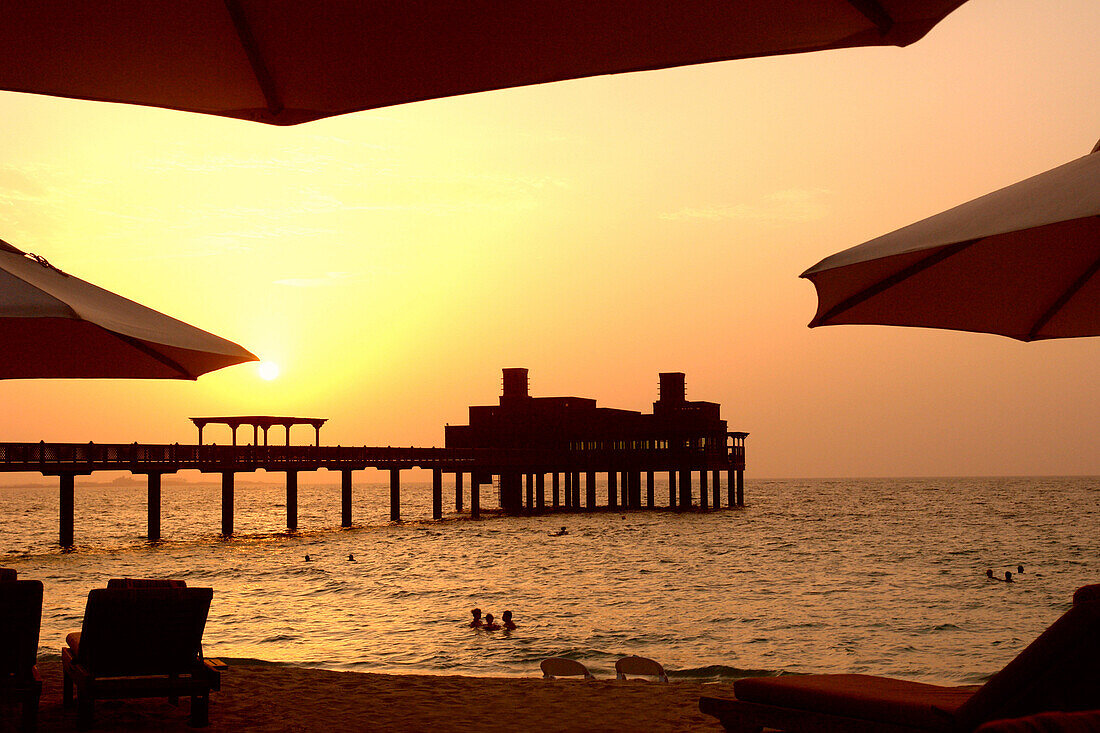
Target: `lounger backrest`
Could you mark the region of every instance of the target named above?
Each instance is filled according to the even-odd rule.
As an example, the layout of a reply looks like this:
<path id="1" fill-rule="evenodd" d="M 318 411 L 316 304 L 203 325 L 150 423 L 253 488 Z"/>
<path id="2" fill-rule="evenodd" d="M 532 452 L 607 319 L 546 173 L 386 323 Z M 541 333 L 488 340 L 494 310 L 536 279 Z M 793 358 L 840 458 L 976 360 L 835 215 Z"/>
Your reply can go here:
<path id="1" fill-rule="evenodd" d="M 77 662 L 95 676 L 122 676 L 176 674 L 191 671 L 198 658 L 213 591 L 208 588 L 163 588 L 129 589 L 107 588 L 93 590 L 89 593 L 82 629 Z"/>
<path id="2" fill-rule="evenodd" d="M 22 679 L 31 677 L 37 659 L 42 607 L 43 589 L 42 582 L 35 580 L 0 582 L 0 678 L 13 678 Z"/>
<path id="3" fill-rule="evenodd" d="M 628 675 L 653 676 L 658 677 L 661 682 L 668 682 L 668 678 L 661 664 L 651 659 L 632 655 L 617 660 L 615 667 L 618 679 L 626 679 Z"/>
<path id="4" fill-rule="evenodd" d="M 1079 601 L 1004 668 L 996 674 L 957 711 L 957 718 L 963 730 L 970 730 L 989 720 L 1022 717 L 1045 711 L 1070 711 L 1096 708 L 1100 692 L 1100 600 Z M 1090 592 L 1079 592 L 1077 598 L 1089 598 Z"/>
<path id="5" fill-rule="evenodd" d="M 585 665 L 575 660 L 562 657 L 552 657 L 543 660 L 540 665 L 544 677 L 549 678 L 564 676 L 582 676 L 588 679 L 593 678 L 585 666 Z"/>
<path id="6" fill-rule="evenodd" d="M 17 580 L 17 572 L 15 569 L 7 568 L 0 568 L 0 582 L 11 582 Z"/>
<path id="7" fill-rule="evenodd" d="M 146 579 L 124 578 L 116 578 L 108 580 L 107 588 L 127 588 L 129 589 L 186 587 L 186 582 L 181 580 L 167 579 Z"/>

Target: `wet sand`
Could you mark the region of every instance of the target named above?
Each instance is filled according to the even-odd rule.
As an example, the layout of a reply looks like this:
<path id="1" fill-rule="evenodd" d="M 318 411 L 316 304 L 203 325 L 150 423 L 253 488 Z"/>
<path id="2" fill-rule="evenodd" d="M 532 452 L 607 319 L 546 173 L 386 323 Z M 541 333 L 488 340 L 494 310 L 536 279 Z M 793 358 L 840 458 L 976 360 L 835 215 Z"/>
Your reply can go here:
<path id="1" fill-rule="evenodd" d="M 209 731 L 476 731 L 483 733 L 510 731 L 721 731 L 716 720 L 700 714 L 697 705 L 699 695 L 732 696 L 732 683 L 675 682 L 664 684 L 642 680 L 544 680 L 540 678 L 500 678 L 356 673 L 236 663 L 223 676 L 222 692 L 212 693 Z M 137 731 L 188 729 L 189 700 L 183 699 L 175 708 L 162 699 L 97 702 L 94 730 Z M 39 664 L 45 687 L 39 710 L 39 731 L 75 731 L 75 711 L 62 709 L 60 660 L 47 660 Z M 0 728 L 6 731 L 17 711 L 6 705 Z"/>

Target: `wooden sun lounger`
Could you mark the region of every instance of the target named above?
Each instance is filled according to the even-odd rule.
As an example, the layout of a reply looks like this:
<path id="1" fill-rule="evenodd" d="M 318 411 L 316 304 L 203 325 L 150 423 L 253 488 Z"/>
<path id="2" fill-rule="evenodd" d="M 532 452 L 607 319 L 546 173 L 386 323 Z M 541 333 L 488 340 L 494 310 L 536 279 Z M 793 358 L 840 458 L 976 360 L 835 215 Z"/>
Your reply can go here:
<path id="1" fill-rule="evenodd" d="M 16 581 L 13 570 L 10 578 L 0 582 L 0 699 L 19 701 L 22 705 L 21 729 L 29 731 L 36 729 L 38 703 L 42 688 L 42 682 L 36 667 L 42 607 L 43 587 L 40 581 L 30 580 Z"/>
<path id="2" fill-rule="evenodd" d="M 728 731 L 755 732 L 765 727 L 796 733 L 967 733 L 990 721 L 1028 716 L 1049 711 L 1100 710 L 1100 584 L 1078 589 L 1072 607 L 1009 664 L 980 687 L 944 687 L 866 675 L 797 675 L 737 680 L 734 685 L 735 701 L 704 697 L 699 702 L 700 711 L 718 718 Z"/>
<path id="3" fill-rule="evenodd" d="M 208 725 L 209 691 L 220 689 L 220 662 L 201 658 L 201 641 L 213 592 L 210 588 L 151 587 L 94 589 L 89 594 L 80 636 L 69 635 L 69 646 L 62 648 L 65 705 L 72 705 L 75 686 L 79 729 L 91 726 L 95 700 L 165 696 L 174 702 L 181 696 L 191 696 L 190 724 L 194 726 Z"/>

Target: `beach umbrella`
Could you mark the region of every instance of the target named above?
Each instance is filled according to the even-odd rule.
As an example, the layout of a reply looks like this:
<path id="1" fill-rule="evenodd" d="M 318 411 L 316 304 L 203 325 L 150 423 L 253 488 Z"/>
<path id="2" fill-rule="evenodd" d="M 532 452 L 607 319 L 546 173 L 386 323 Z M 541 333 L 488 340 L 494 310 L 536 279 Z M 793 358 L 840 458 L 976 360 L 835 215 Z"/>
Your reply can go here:
<path id="1" fill-rule="evenodd" d="M 37 256 L 27 254 L 0 239 L 0 378 L 149 378 L 196 379 L 200 374 L 258 358 L 238 345 L 136 303 L 59 270 Z"/>
<path id="2" fill-rule="evenodd" d="M 102 0 L 92 3 L 37 0 L 6 4 L 0 29 L 0 89 L 193 111 L 283 125 L 413 101 L 604 74 L 645 70 L 742 58 L 869 45 L 908 46 L 966 0 L 633 0 L 624 3 L 583 0 L 440 0 L 433 2 L 306 0 Z"/>
<path id="3" fill-rule="evenodd" d="M 1093 153 L 825 259 L 802 274 L 816 286 L 820 305 L 810 327 L 837 324 L 875 324 L 928 327 L 1000 334 L 1024 341 L 1100 335 L 1100 142 Z"/>

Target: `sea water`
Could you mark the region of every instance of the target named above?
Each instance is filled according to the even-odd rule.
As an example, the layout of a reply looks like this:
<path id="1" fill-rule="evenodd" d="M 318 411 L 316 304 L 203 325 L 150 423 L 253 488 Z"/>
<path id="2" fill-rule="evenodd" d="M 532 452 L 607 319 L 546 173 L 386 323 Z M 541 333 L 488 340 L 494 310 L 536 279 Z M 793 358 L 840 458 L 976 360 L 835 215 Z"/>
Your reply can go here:
<path id="1" fill-rule="evenodd" d="M 341 531 L 339 486 L 312 484 L 301 475 L 299 533 L 286 533 L 283 486 L 237 484 L 235 536 L 219 539 L 220 486 L 164 483 L 163 542 L 145 542 L 145 489 L 140 483 L 76 487 L 76 549 L 64 552 L 56 545 L 58 490 L 50 487 L 0 488 L 0 563 L 45 584 L 41 653 L 56 656 L 66 633 L 79 628 L 88 591 L 114 577 L 171 577 L 216 590 L 203 642 L 206 656 L 256 659 L 330 669 L 507 676 L 536 674 L 543 657 L 569 655 L 606 677 L 620 655 L 655 657 L 676 677 L 718 678 L 799 672 L 861 672 L 946 684 L 979 683 L 1000 668 L 1068 608 L 1075 587 L 1100 581 L 1100 477 L 748 480 L 745 509 L 704 512 L 630 511 L 473 519 L 453 513 L 453 489 L 445 485 L 446 518 L 430 521 L 430 485 L 418 482 L 402 486 L 402 523 L 388 523 L 388 485 L 381 482 L 355 486 L 355 528 Z M 518 630 L 486 633 L 467 626 L 473 606 L 495 614 L 512 609 Z M 986 578 L 986 569 L 1016 575 L 1012 584 Z M 667 484 L 657 480 L 657 504 L 668 504 Z M 569 534 L 549 536 L 564 524 Z M 494 497 L 484 486 L 483 504 Z"/>

